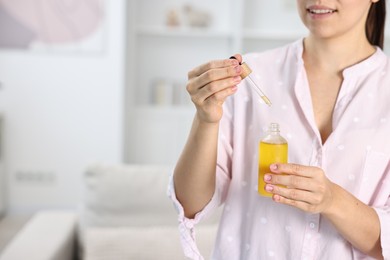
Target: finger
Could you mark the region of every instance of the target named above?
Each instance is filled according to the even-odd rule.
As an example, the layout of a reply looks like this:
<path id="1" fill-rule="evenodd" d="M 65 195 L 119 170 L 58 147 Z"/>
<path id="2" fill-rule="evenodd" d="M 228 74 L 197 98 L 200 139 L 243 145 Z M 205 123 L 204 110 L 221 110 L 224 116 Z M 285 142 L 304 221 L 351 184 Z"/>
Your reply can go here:
<path id="1" fill-rule="evenodd" d="M 266 174 L 264 177 L 264 181 L 267 183 L 277 185 L 283 185 L 290 188 L 295 188 L 303 190 L 313 190 L 313 189 L 316 185 L 315 181 L 311 178 L 301 176 L 293 175 L 270 174 Z"/>
<path id="2" fill-rule="evenodd" d="M 211 96 L 206 99 L 206 102 L 209 101 L 213 103 L 218 103 L 216 104 L 222 105 L 226 99 L 228 97 L 232 95 L 236 92 L 237 88 L 238 87 L 234 87 L 230 88 L 227 88 L 216 93 L 215 93 Z"/>
<path id="3" fill-rule="evenodd" d="M 316 213 L 315 209 L 317 208 L 315 206 L 305 202 L 301 201 L 294 200 L 287 198 L 284 197 L 280 195 L 275 194 L 274 196 L 273 194 L 273 200 L 276 202 L 291 206 L 302 210 L 307 212 Z"/>
<path id="4" fill-rule="evenodd" d="M 210 89 L 211 85 L 211 94 L 219 91 L 224 88 L 231 86 L 237 85 L 241 80 L 240 74 L 242 70 L 240 66 L 236 66 L 234 67 L 230 66 L 230 67 L 221 68 L 217 69 L 213 69 L 209 70 L 198 77 L 190 79 L 187 85 L 187 91 L 192 95 L 199 91 L 201 89 L 208 85 Z M 229 79 L 230 77 L 230 81 L 220 81 L 224 79 Z"/>
<path id="5" fill-rule="evenodd" d="M 213 69 L 207 71 L 198 77 L 198 83 L 200 86 L 204 86 L 212 82 L 216 81 L 233 77 L 240 77 L 242 70 L 241 66 L 237 65 L 238 66 L 232 66 L 223 68 Z"/>
<path id="6" fill-rule="evenodd" d="M 221 80 L 215 81 L 213 81 L 206 85 L 204 87 L 197 91 L 197 94 L 206 98 L 216 93 L 225 89 L 230 88 L 239 84 L 241 80 L 241 76 L 234 76 L 236 77 L 232 77 Z"/>
<path id="7" fill-rule="evenodd" d="M 288 199 L 292 200 L 305 202 L 309 204 L 316 204 L 318 201 L 317 195 L 314 193 L 310 191 L 308 191 L 297 189 L 286 188 L 269 184 L 267 184 L 265 189 L 269 192 L 276 194 Z"/>
<path id="8" fill-rule="evenodd" d="M 283 174 L 295 175 L 307 177 L 311 177 L 313 176 L 313 172 L 316 168 L 313 167 L 290 163 L 285 164 L 279 163 L 275 163 L 270 166 L 270 170 L 274 173 Z"/>
<path id="9" fill-rule="evenodd" d="M 242 58 L 241 54 L 236 54 L 232 56 L 231 55 L 230 59 L 234 59 L 238 60 L 241 65 L 243 59 Z"/>
<path id="10" fill-rule="evenodd" d="M 221 80 L 216 82 L 212 82 L 209 86 L 206 86 L 191 96 L 191 98 L 194 103 L 199 105 L 205 101 L 205 100 L 210 99 L 220 102 L 224 102 L 225 99 L 229 96 L 235 93 L 237 88 L 236 86 L 241 80 L 240 76 L 239 78 L 232 78 Z"/>
<path id="11" fill-rule="evenodd" d="M 238 66 L 239 65 L 239 61 L 234 59 L 225 59 L 221 60 L 216 60 L 208 62 L 197 67 L 191 70 L 188 74 L 188 79 L 189 79 L 200 76 L 201 75 L 207 71 L 212 69 L 223 68 L 234 66 Z"/>

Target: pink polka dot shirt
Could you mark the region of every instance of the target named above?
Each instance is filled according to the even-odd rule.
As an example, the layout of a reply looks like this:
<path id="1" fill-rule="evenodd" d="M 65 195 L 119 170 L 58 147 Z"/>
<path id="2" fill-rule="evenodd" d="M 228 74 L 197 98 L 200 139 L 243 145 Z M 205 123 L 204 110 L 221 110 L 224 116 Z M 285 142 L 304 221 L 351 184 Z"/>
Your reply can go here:
<path id="1" fill-rule="evenodd" d="M 333 115 L 333 131 L 323 145 L 314 117 L 309 87 L 302 57 L 304 41 L 300 40 L 284 47 L 260 53 L 251 53 L 244 56 L 244 60 L 253 70 L 252 78 L 259 84 L 273 104 L 269 108 L 244 79 L 240 84 L 237 93 L 226 101 L 224 107 L 224 114 L 220 124 L 218 151 L 216 192 L 207 206 L 192 219 L 185 218 L 182 207 L 176 198 L 172 180 L 167 190 L 179 213 L 179 230 L 185 255 L 192 259 L 240 260 L 247 259 L 287 259 L 371 259 L 356 249 L 342 237 L 327 219 L 318 214 L 310 214 L 290 206 L 277 203 L 268 198 L 259 196 L 257 192 L 258 160 L 258 142 L 266 134 L 267 126 L 272 122 L 279 123 L 281 132 L 289 144 L 289 162 L 322 168 L 330 180 L 344 188 L 363 202 L 373 207 L 379 216 L 381 231 L 381 244 L 385 259 L 390 259 L 390 69 L 389 58 L 379 49 L 369 58 L 344 70 L 342 86 L 338 96 Z M 201 256 L 196 245 L 196 225 L 201 219 L 219 206 L 224 207 L 212 256 Z"/>

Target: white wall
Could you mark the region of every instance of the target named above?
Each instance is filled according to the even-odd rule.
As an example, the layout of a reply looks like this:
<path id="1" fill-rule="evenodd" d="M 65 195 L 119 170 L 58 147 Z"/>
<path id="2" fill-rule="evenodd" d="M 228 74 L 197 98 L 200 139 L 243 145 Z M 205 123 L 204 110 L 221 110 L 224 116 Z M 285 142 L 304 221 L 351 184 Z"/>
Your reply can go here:
<path id="1" fill-rule="evenodd" d="M 126 0 L 108 0 L 106 5 L 105 44 L 103 52 L 87 55 L 80 55 L 76 53 L 46 53 L 42 51 L 32 52 L 9 50 L 0 50 L 0 80 L 2 84 L 0 91 L 0 109 L 5 115 L 5 130 L 4 153 L 8 187 L 8 204 L 10 212 L 28 212 L 47 207 L 64 208 L 77 206 L 81 193 L 80 177 L 87 164 L 96 161 L 121 162 L 123 155 L 123 105 L 125 50 L 125 6 Z M 29 173 L 31 178 L 27 178 Z"/>

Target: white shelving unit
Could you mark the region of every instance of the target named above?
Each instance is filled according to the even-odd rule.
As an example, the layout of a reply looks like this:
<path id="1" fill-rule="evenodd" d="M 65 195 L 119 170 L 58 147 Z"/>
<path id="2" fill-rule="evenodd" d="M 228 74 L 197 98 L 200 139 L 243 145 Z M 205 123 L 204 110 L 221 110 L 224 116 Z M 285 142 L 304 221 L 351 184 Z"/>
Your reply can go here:
<path id="1" fill-rule="evenodd" d="M 192 28 L 184 27 L 172 28 L 164 26 L 139 26 L 136 30 L 136 36 L 147 36 L 154 37 L 152 36 L 169 37 L 181 37 L 186 38 L 184 37 L 197 38 L 210 38 L 210 39 L 214 38 L 218 39 L 219 38 L 223 38 L 227 39 L 232 37 L 231 33 L 228 31 L 216 30 L 210 29 Z"/>
<path id="2" fill-rule="evenodd" d="M 4 159 L 3 140 L 4 140 L 3 133 L 3 117 L 1 111 L 0 114 L 0 217 L 1 217 L 5 214 L 6 206 L 6 187 L 5 183 L 6 181 L 4 167 Z"/>
<path id="3" fill-rule="evenodd" d="M 229 57 L 235 53 L 243 53 L 263 50 L 280 46 L 305 36 L 305 29 L 301 23 L 295 8 L 295 2 L 290 0 L 275 0 L 271 1 L 255 0 L 236 1 L 232 0 L 169 0 L 165 1 L 155 0 L 130 0 L 129 5 L 129 27 L 128 35 L 129 57 L 128 90 L 127 97 L 128 103 L 127 128 L 126 161 L 133 163 L 175 163 L 182 149 L 190 128 L 195 109 L 191 103 L 185 89 L 188 71 L 197 66 L 213 59 L 220 59 Z M 206 11 L 212 16 L 211 24 L 206 28 L 189 27 L 182 11 L 185 4 L 191 5 L 195 9 Z M 166 15 L 171 10 L 176 10 L 181 25 L 174 27 L 166 26 Z"/>

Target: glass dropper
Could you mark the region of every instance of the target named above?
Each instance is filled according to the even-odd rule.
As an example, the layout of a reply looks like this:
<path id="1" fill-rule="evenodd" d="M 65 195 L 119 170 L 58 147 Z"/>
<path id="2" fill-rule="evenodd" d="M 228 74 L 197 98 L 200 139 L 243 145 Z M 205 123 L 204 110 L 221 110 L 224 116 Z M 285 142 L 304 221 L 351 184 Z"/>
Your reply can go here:
<path id="1" fill-rule="evenodd" d="M 243 79 L 247 78 L 248 80 L 248 81 L 255 91 L 263 100 L 268 106 L 271 106 L 272 104 L 268 97 L 267 97 L 261 89 L 255 82 L 252 78 L 250 74 L 252 73 L 252 71 L 248 65 L 244 62 L 242 63 L 240 63 L 242 70 L 242 72 L 240 76 Z M 233 55 L 230 59 L 236 59 Z"/>

